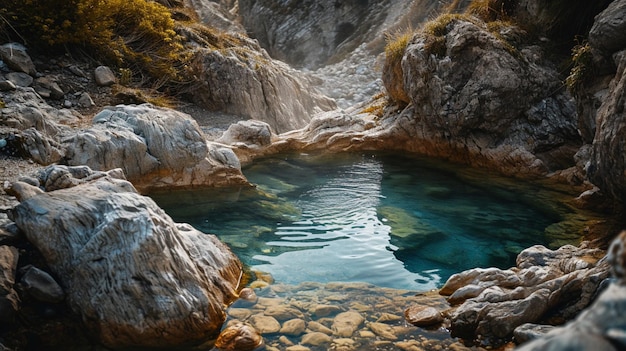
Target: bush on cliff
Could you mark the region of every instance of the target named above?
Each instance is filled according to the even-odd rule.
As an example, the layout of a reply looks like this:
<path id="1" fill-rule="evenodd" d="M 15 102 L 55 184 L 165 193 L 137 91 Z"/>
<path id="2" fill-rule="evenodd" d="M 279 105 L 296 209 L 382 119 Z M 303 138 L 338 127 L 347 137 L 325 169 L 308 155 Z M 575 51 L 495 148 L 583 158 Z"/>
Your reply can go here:
<path id="1" fill-rule="evenodd" d="M 184 63 L 182 40 L 175 31 L 175 23 L 168 8 L 154 1 L 140 0 L 5 0 L 0 12 L 0 32 L 6 39 L 23 41 L 33 50 L 46 52 L 71 48 L 80 48 L 103 63 L 125 68 L 159 81 L 176 79 L 179 71 L 177 65 Z"/>

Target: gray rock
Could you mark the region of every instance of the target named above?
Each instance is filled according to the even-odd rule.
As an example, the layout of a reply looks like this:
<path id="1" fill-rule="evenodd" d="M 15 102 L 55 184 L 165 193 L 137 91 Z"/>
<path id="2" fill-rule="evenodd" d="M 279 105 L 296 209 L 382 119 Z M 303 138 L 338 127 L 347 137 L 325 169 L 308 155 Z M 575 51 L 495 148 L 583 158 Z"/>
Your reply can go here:
<path id="1" fill-rule="evenodd" d="M 137 194 L 130 183 L 109 176 L 71 187 L 34 196 L 23 202 L 14 209 L 13 220 L 43 255 L 55 276 L 59 277 L 67 293 L 67 303 L 83 320 L 104 345 L 111 348 L 136 347 L 174 347 L 184 343 L 199 342 L 218 332 L 224 320 L 224 306 L 235 298 L 242 268 L 241 264 L 230 250 L 214 236 L 201 233 L 188 225 L 174 223 L 151 199 Z"/>
<path id="2" fill-rule="evenodd" d="M 626 137 L 626 99 L 623 98 L 626 93 L 626 49 L 614 55 L 615 64 L 618 68 L 616 73 L 609 86 L 609 90 L 597 112 L 596 121 L 597 128 L 592 146 L 591 160 L 586 170 L 589 179 L 607 195 L 621 202 L 626 196 L 626 156 L 622 151 L 622 145 Z"/>
<path id="3" fill-rule="evenodd" d="M 312 115 L 318 112 L 331 110 L 336 107 L 334 101 L 318 93 L 310 84 L 304 75 L 281 62 L 272 60 L 256 43 L 242 37 L 242 46 L 220 50 L 200 49 L 196 52 L 196 62 L 195 73 L 201 83 L 194 87 L 193 97 L 196 103 L 214 110 L 218 109 L 227 113 L 266 122 L 278 133 L 304 127 Z"/>
<path id="4" fill-rule="evenodd" d="M 0 59 L 6 63 L 8 67 L 16 71 L 25 73 L 29 75 L 34 77 L 37 73 L 35 66 L 26 51 L 26 48 L 20 44 L 16 43 L 7 43 L 0 46 Z"/>
<path id="5" fill-rule="evenodd" d="M 50 92 L 50 97 L 54 99 L 62 99 L 65 93 L 59 86 L 53 78 L 46 76 L 35 79 L 35 82 L 37 85 Z"/>
<path id="6" fill-rule="evenodd" d="M 231 150 L 213 143 L 207 143 L 197 122 L 187 115 L 177 111 L 145 104 L 137 106 L 119 106 L 106 108 L 94 117 L 92 128 L 65 139 L 66 163 L 73 166 L 86 165 L 93 169 L 102 170 L 121 168 L 129 179 L 140 189 L 181 186 L 202 185 L 248 184 L 241 172 L 239 160 Z"/>
<path id="7" fill-rule="evenodd" d="M 64 151 L 61 145 L 52 138 L 42 133 L 34 128 L 29 128 L 18 134 L 19 138 L 21 141 L 21 147 L 28 155 L 32 160 L 42 165 L 48 165 L 59 161 L 64 155 Z"/>
<path id="8" fill-rule="evenodd" d="M 19 297 L 14 289 L 15 281 L 16 269 L 18 262 L 19 255 L 18 250 L 14 247 L 2 245 L 0 248 L 0 325 L 14 323 L 14 319 L 19 308 Z"/>
<path id="9" fill-rule="evenodd" d="M 33 77 L 25 73 L 21 72 L 11 72 L 6 74 L 6 78 L 16 86 L 24 87 L 28 87 L 31 86 L 34 80 Z"/>
<path id="10" fill-rule="evenodd" d="M 554 250 L 549 250 L 542 246 L 534 246 L 523 251 L 518 255 L 517 267 L 507 270 L 493 268 L 485 269 L 474 269 L 456 274 L 450 277 L 439 292 L 444 295 L 450 295 L 449 301 L 456 304 L 462 303 L 450 315 L 452 336 L 473 340 L 479 336 L 490 341 L 502 340 L 511 336 L 516 328 L 525 323 L 538 323 L 548 312 L 570 319 L 590 304 L 603 280 L 607 277 L 609 267 L 606 260 L 602 260 L 603 252 L 597 249 L 590 249 L 583 245 L 579 248 L 570 245 Z"/>
<path id="11" fill-rule="evenodd" d="M 554 329 L 554 326 L 529 323 L 527 323 L 519 326 L 515 329 L 513 334 L 516 342 L 519 344 L 527 342 L 531 340 L 537 339 L 543 336 Z"/>
<path id="12" fill-rule="evenodd" d="M 626 1 L 621 0 L 612 1 L 606 9 L 598 15 L 589 33 L 589 45 L 603 53 L 603 55 L 608 56 L 618 51 L 625 49 L 626 37 Z"/>
<path id="13" fill-rule="evenodd" d="M 110 86 L 116 83 L 116 78 L 114 74 L 110 68 L 106 66 L 98 66 L 94 71 L 94 77 L 97 85 L 102 86 Z"/>
<path id="14" fill-rule="evenodd" d="M 95 104 L 91 97 L 87 92 L 83 92 L 80 96 L 78 101 L 78 105 L 81 107 L 85 107 L 85 108 L 94 106 Z"/>
<path id="15" fill-rule="evenodd" d="M 8 80 L 0 80 L 0 91 L 11 91 L 16 89 L 16 86 L 12 81 Z"/>
<path id="16" fill-rule="evenodd" d="M 570 157 L 578 150 L 580 139 L 575 121 L 570 117 L 575 109 L 572 99 L 565 90 L 560 90 L 561 81 L 556 70 L 523 57 L 525 51 L 516 48 L 501 37 L 487 31 L 481 24 L 459 19 L 452 19 L 443 33 L 438 33 L 436 39 L 431 33 L 418 32 L 408 46 L 401 62 L 405 89 L 415 109 L 413 115 L 426 137 L 424 150 L 430 155 L 456 158 L 465 163 L 469 156 L 475 164 L 490 163 L 504 173 L 510 174 L 529 173 L 543 174 L 550 169 L 561 169 L 564 165 L 554 161 Z M 435 143 L 437 147 L 425 147 Z M 503 158 L 508 161 L 503 165 Z"/>
<path id="17" fill-rule="evenodd" d="M 252 327 L 242 323 L 237 323 L 237 324 L 229 326 L 222 331 L 215 342 L 215 347 L 220 350 L 229 351 L 251 351 L 260 347 L 263 343 L 263 337 Z"/>
<path id="18" fill-rule="evenodd" d="M 216 142 L 228 144 L 242 143 L 250 147 L 256 147 L 265 146 L 270 145 L 273 133 L 271 131 L 269 124 L 260 121 L 250 120 L 244 120 L 230 125 L 224 133 Z"/>
<path id="19" fill-rule="evenodd" d="M 39 301 L 53 303 L 59 303 L 63 301 L 65 297 L 65 294 L 62 288 L 52 276 L 46 272 L 38 268 L 29 265 L 21 269 L 22 276 L 19 282 L 21 288 L 27 293 Z"/>

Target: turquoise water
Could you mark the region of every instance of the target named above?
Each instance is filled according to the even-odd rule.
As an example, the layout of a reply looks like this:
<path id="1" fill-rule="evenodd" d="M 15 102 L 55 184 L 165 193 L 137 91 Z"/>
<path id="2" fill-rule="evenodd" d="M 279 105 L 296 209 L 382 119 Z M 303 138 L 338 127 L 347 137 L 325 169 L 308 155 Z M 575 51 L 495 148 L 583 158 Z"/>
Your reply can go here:
<path id="1" fill-rule="evenodd" d="M 517 186 L 512 190 L 510 184 L 484 174 L 420 158 L 375 154 L 310 155 L 295 154 L 263 159 L 244 169 L 244 173 L 257 188 L 182 191 L 152 194 L 156 202 L 178 222 L 188 222 L 203 232 L 216 234 L 231 247 L 251 270 L 270 273 L 277 283 L 298 284 L 305 281 L 324 282 L 366 282 L 379 286 L 399 289 L 426 290 L 440 287 L 451 274 L 475 267 L 512 267 L 520 250 L 535 244 L 545 244 L 544 229 L 559 220 L 559 216 L 545 206 L 534 206 L 536 188 L 529 185 Z"/>

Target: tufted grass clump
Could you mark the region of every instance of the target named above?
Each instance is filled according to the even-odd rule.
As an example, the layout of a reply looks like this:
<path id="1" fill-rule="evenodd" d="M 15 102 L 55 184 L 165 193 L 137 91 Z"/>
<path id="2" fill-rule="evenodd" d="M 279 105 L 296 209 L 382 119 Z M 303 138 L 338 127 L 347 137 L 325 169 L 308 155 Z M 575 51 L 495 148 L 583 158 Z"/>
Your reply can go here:
<path id="1" fill-rule="evenodd" d="M 413 28 L 405 28 L 407 29 L 395 31 L 393 34 L 387 33 L 385 37 L 386 39 L 385 53 L 387 61 L 397 61 L 401 59 L 404 54 L 406 48 L 414 33 Z"/>
<path id="2" fill-rule="evenodd" d="M 422 31 L 425 36 L 425 51 L 430 54 L 433 54 L 438 57 L 444 57 L 446 53 L 446 40 L 445 36 L 449 31 L 448 27 L 451 22 L 458 20 L 466 20 L 474 23 L 476 20 L 465 14 L 443 14 L 425 24 Z"/>
<path id="3" fill-rule="evenodd" d="M 156 2 L 147 0 L 4 0 L 5 5 L 0 9 L 0 20 L 3 24 L 0 28 L 1 34 L 14 40 L 22 41 L 31 48 L 46 52 L 68 50 L 68 48 L 79 48 L 102 63 L 128 69 L 154 81 L 175 80 L 179 72 L 178 66 L 183 65 L 185 60 L 181 37 L 175 32 L 175 23 L 168 8 Z"/>
<path id="4" fill-rule="evenodd" d="M 499 0 L 474 0 L 467 6 L 466 13 L 476 16 L 485 22 L 489 22 L 499 20 L 505 20 L 509 19 L 514 9 L 515 4 L 513 1 Z"/>
<path id="5" fill-rule="evenodd" d="M 585 84 L 592 74 L 593 64 L 593 56 L 590 45 L 588 43 L 584 43 L 575 46 L 572 50 L 572 54 L 571 61 L 573 65 L 565 81 L 566 85 L 570 91 L 574 92 L 576 91 Z"/>

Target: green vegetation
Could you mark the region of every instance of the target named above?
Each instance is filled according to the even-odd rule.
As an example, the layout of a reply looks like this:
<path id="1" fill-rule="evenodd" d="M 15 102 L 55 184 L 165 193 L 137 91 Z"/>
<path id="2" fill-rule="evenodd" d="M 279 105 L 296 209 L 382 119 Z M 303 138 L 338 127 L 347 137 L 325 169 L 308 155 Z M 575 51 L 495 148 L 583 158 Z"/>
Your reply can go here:
<path id="1" fill-rule="evenodd" d="M 592 60 L 593 57 L 591 52 L 591 48 L 587 42 L 586 44 L 576 45 L 572 50 L 572 61 L 573 65 L 568 76 L 565 81 L 567 86 L 570 91 L 576 91 L 582 86 L 583 86 L 587 79 L 590 78 L 593 65 Z"/>
<path id="2" fill-rule="evenodd" d="M 408 44 L 414 33 L 411 27 L 404 30 L 399 30 L 392 34 L 387 33 L 386 38 L 385 54 L 388 61 L 393 61 L 393 62 L 401 60 L 401 59 Z"/>
<path id="3" fill-rule="evenodd" d="M 130 69 L 158 81 L 176 80 L 179 72 L 178 65 L 182 65 L 185 60 L 182 39 L 175 31 L 175 23 L 168 8 L 153 1 L 139 0 L 6 0 L 5 5 L 0 11 L 3 22 L 2 31 L 4 35 L 13 39 L 22 40 L 31 47 L 43 51 L 64 49 L 78 46 L 104 63 Z"/>

